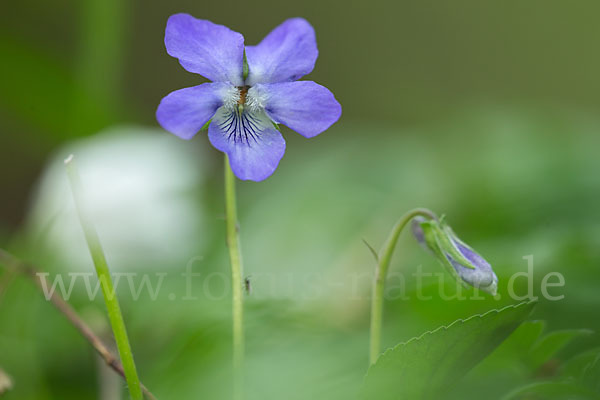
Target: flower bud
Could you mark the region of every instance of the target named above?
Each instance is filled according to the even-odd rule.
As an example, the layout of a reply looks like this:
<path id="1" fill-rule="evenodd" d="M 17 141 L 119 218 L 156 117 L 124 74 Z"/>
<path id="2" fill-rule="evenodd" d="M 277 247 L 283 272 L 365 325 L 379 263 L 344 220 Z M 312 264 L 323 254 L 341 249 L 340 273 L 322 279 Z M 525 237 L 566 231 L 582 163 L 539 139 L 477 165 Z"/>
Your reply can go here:
<path id="1" fill-rule="evenodd" d="M 419 243 L 434 255 L 447 270 L 456 278 L 465 283 L 496 296 L 498 280 L 489 263 L 469 246 L 460 240 L 448 225 L 444 222 L 443 218 L 439 220 L 427 219 L 419 217 L 412 220 L 412 228 L 413 234 Z"/>

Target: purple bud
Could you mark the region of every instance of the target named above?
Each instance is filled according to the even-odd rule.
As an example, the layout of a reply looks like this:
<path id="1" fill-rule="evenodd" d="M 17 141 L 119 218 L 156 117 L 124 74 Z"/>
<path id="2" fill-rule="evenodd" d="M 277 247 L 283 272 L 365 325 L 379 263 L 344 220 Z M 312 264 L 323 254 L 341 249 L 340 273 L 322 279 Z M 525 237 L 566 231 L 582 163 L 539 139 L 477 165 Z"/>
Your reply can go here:
<path id="1" fill-rule="evenodd" d="M 438 260 L 454 274 L 463 281 L 471 286 L 476 287 L 493 295 L 497 293 L 498 280 L 489 263 L 475 251 L 459 239 L 449 226 L 442 221 L 434 220 L 428 220 L 424 218 L 418 217 L 412 220 L 412 232 L 419 244 L 427 250 L 435 255 Z"/>

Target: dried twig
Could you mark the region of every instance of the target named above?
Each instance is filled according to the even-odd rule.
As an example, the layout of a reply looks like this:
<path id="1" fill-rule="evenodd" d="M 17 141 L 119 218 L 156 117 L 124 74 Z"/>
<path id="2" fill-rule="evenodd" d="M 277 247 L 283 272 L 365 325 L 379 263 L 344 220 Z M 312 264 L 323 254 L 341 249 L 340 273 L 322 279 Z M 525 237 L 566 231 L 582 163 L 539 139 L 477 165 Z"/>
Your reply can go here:
<path id="1" fill-rule="evenodd" d="M 123 367 L 117 357 L 113 355 L 103 342 L 79 316 L 73 308 L 57 293 L 53 292 L 48 299 L 71 323 L 92 346 L 105 362 L 111 368 L 122 377 L 125 378 Z M 6 266 L 9 270 L 20 273 L 29 277 L 43 293 L 43 287 L 49 287 L 45 276 L 41 274 L 32 266 L 21 261 L 11 254 L 0 248 L 0 263 Z M 158 400 L 142 383 L 141 388 L 146 398 L 150 400 Z"/>

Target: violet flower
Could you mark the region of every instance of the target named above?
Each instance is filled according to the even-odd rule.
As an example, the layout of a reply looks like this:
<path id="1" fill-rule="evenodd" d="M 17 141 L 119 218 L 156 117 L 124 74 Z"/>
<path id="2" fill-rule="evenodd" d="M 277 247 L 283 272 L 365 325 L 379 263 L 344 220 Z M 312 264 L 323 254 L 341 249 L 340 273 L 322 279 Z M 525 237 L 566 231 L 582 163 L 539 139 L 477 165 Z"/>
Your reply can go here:
<path id="1" fill-rule="evenodd" d="M 487 261 L 468 245 L 461 241 L 443 219 L 439 220 L 429 220 L 420 217 L 413 219 L 412 228 L 413 234 L 419 243 L 427 250 L 434 254 L 441 264 L 447 268 L 450 273 L 463 282 L 487 292 L 493 295 L 497 294 L 498 279 L 491 266 Z"/>
<path id="2" fill-rule="evenodd" d="M 312 71 L 318 55 L 314 30 L 306 20 L 297 18 L 287 20 L 273 30 L 257 46 L 245 46 L 243 35 L 223 26 L 185 14 L 175 14 L 168 19 L 165 36 L 165 43 L 168 54 L 176 58 L 187 71 L 204 76 L 213 82 L 174 91 L 163 98 L 156 112 L 158 122 L 167 130 L 183 139 L 190 139 L 208 123 L 208 136 L 212 145 L 229 156 L 232 170 L 238 178 L 245 180 L 262 181 L 273 173 L 285 151 L 285 142 L 276 124 L 283 124 L 308 138 L 318 135 L 338 120 L 341 114 L 341 107 L 329 90 L 313 81 L 295 81 Z"/>

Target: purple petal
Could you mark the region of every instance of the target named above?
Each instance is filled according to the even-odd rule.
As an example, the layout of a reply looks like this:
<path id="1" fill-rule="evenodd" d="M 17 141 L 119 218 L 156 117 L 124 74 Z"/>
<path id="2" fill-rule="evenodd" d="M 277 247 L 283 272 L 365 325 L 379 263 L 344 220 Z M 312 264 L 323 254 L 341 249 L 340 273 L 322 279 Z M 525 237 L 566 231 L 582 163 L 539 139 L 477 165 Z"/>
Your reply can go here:
<path id="1" fill-rule="evenodd" d="M 242 35 L 222 25 L 218 25 L 206 20 L 197 19 L 187 14 L 174 14 L 168 20 L 165 35 L 165 43 L 168 54 L 179 59 L 180 64 L 188 71 L 202 75 L 212 81 L 217 82 L 229 82 L 236 86 L 243 86 L 243 67 L 244 39 Z"/>
<path id="2" fill-rule="evenodd" d="M 223 100 L 231 90 L 237 90 L 228 83 L 206 83 L 201 85 L 182 89 L 172 92 L 162 99 L 156 112 L 156 117 L 161 126 L 168 131 L 183 139 L 189 140 L 211 119 L 219 107 L 223 105 Z"/>
<path id="3" fill-rule="evenodd" d="M 223 107 L 218 110 L 209 127 L 209 139 L 214 147 L 228 155 L 234 174 L 240 179 L 245 180 L 262 181 L 271 175 L 275 170 L 285 151 L 285 142 L 280 132 L 274 128 L 272 123 L 263 112 L 252 112 L 247 110 L 240 114 L 237 109 Z"/>
<path id="4" fill-rule="evenodd" d="M 425 235 L 423 229 L 421 225 L 426 219 L 422 217 L 418 216 L 413 218 L 411 222 L 411 230 L 415 238 L 421 247 L 427 251 L 431 253 L 432 251 L 427 243 L 425 239 Z"/>
<path id="5" fill-rule="evenodd" d="M 448 260 L 461 278 L 472 286 L 480 288 L 489 292 L 493 295 L 495 295 L 497 290 L 498 279 L 493 270 L 490 264 L 477 253 L 462 243 L 454 239 L 454 242 L 458 249 L 465 258 L 470 261 L 475 268 L 471 268 L 464 266 L 452 258 L 449 254 L 445 254 Z"/>
<path id="6" fill-rule="evenodd" d="M 459 242 L 454 240 L 455 245 L 463 256 L 473 264 L 476 268 L 485 269 L 491 271 L 492 269 L 490 264 L 482 257 L 477 253 L 468 247 Z"/>
<path id="7" fill-rule="evenodd" d="M 341 107 L 331 92 L 326 88 L 311 81 L 299 81 L 273 84 L 260 84 L 250 89 L 249 96 L 256 99 L 264 107 L 267 114 L 274 122 L 284 124 L 307 138 L 314 137 L 328 128 L 341 117 Z"/>
<path id="8" fill-rule="evenodd" d="M 488 286 L 492 284 L 494 280 L 494 274 L 490 267 L 489 269 L 483 268 L 478 268 L 474 269 L 466 267 L 454 260 L 449 254 L 445 254 L 448 260 L 461 278 L 472 286 L 480 287 L 484 287 Z"/>
<path id="9" fill-rule="evenodd" d="M 268 34 L 257 46 L 246 46 L 246 55 L 249 68 L 249 75 L 246 83 L 251 86 L 260 83 L 270 83 L 290 81 L 296 80 L 312 71 L 318 55 L 315 33 L 311 25 L 305 20 L 301 18 L 293 18 L 285 21 Z"/>

